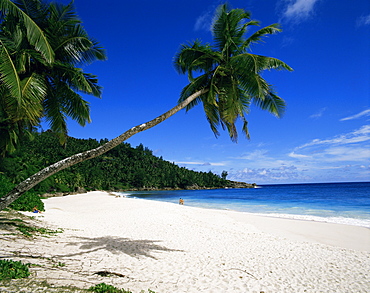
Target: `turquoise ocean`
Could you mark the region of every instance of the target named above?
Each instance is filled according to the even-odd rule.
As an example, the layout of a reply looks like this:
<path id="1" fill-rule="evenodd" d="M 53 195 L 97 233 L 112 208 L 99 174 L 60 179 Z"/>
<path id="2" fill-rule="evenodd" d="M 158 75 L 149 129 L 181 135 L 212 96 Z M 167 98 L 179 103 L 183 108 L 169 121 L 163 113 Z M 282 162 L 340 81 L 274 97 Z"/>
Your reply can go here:
<path id="1" fill-rule="evenodd" d="M 184 199 L 185 205 L 196 207 L 215 209 L 230 210 L 258 214 L 267 216 L 345 224 L 360 226 L 370 228 L 370 182 L 357 182 L 355 183 L 331 183 L 297 184 L 263 185 L 250 189 L 220 189 L 206 190 L 144 191 L 122 192 L 124 196 L 128 197 L 167 202 L 178 203 L 180 198 Z"/>

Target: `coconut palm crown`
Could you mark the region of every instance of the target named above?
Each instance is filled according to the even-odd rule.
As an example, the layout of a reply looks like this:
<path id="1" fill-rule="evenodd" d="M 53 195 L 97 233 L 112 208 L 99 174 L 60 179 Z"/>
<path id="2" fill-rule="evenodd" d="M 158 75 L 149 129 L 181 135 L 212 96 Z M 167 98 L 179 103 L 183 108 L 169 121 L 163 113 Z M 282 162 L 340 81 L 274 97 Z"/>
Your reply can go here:
<path id="1" fill-rule="evenodd" d="M 81 67 L 94 61 L 106 59 L 104 50 L 92 39 L 88 35 L 81 25 L 81 21 L 77 15 L 72 2 L 67 5 L 46 2 L 41 0 L 13 0 L 0 0 L 0 150 L 0 155 L 14 151 L 21 137 L 34 127 L 40 124 L 41 119 L 45 119 L 53 131 L 58 134 L 61 143 L 65 143 L 67 134 L 67 117 L 72 118 L 83 126 L 90 121 L 90 111 L 88 103 L 79 93 L 94 95 L 92 96 L 101 97 L 101 88 L 97 83 L 96 76 L 83 72 Z"/>
<path id="2" fill-rule="evenodd" d="M 251 14 L 243 9 L 229 10 L 226 4 L 218 8 L 212 27 L 212 31 L 215 45 L 203 44 L 199 40 L 182 45 L 174 60 L 175 67 L 180 74 L 187 74 L 190 82 L 182 91 L 179 101 L 183 101 L 190 95 L 202 89 L 206 92 L 199 96 L 187 106 L 187 110 L 201 102 L 212 131 L 219 136 L 219 126 L 227 130 L 232 140 L 237 141 L 238 134 L 235 124 L 238 119 L 242 119 L 243 125 L 242 130 L 249 139 L 250 136 L 248 130 L 246 116 L 249 112 L 251 103 L 252 103 L 280 118 L 285 108 L 285 102 L 275 92 L 271 85 L 261 76 L 261 72 L 267 69 L 288 70 L 292 72 L 292 68 L 280 60 L 273 58 L 250 53 L 251 45 L 259 42 L 267 35 L 274 34 L 281 31 L 278 24 L 273 24 L 258 30 L 248 38 L 244 37 L 250 26 L 256 26 L 260 22 L 250 19 Z"/>

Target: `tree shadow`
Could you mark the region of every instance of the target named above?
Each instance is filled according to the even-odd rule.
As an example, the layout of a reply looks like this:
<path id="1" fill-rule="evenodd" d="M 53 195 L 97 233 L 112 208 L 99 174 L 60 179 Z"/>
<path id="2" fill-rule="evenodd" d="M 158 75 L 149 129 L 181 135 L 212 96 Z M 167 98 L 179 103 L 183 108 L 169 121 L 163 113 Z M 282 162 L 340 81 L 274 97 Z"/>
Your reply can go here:
<path id="1" fill-rule="evenodd" d="M 168 252 L 183 251 L 168 248 L 162 245 L 156 244 L 161 241 L 149 240 L 135 240 L 127 238 L 118 237 L 110 236 L 106 236 L 102 237 L 91 238 L 85 237 L 77 237 L 77 241 L 71 242 L 66 245 L 73 246 L 79 246 L 78 248 L 81 252 L 72 253 L 64 255 L 58 255 L 64 257 L 71 257 L 84 254 L 98 251 L 103 250 L 116 254 L 123 253 L 133 257 L 138 257 L 142 256 L 151 258 L 156 259 L 150 252 L 157 252 L 161 251 Z"/>

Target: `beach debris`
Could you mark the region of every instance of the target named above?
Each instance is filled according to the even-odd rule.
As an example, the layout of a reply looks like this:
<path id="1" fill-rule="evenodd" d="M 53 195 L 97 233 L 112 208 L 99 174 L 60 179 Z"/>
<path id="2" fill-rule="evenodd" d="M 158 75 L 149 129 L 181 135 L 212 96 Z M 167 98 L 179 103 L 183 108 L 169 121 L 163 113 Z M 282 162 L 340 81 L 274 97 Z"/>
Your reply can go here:
<path id="1" fill-rule="evenodd" d="M 119 277 L 127 277 L 126 275 L 119 273 L 107 271 L 97 271 L 99 272 L 95 272 L 94 274 L 104 277 L 118 276 Z"/>
<path id="2" fill-rule="evenodd" d="M 244 270 L 237 268 L 231 268 L 228 270 L 238 270 L 243 272 L 257 280 L 259 279 L 253 275 L 245 270 Z"/>

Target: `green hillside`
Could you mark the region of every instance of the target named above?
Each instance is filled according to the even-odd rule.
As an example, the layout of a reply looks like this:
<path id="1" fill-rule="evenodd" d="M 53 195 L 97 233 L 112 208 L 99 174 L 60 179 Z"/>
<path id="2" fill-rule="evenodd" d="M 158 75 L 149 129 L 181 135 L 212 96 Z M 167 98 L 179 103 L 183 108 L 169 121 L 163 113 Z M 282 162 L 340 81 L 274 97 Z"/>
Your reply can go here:
<path id="1" fill-rule="evenodd" d="M 57 192 L 73 192 L 81 188 L 88 190 L 107 190 L 150 189 L 182 189 L 198 187 L 205 188 L 213 188 L 231 186 L 229 181 L 211 172 L 195 172 L 171 163 L 153 155 L 152 151 L 142 145 L 133 148 L 127 143 L 123 143 L 102 156 L 78 164 L 64 170 L 50 177 L 33 188 L 38 194 Z M 18 183 L 46 166 L 77 153 L 97 147 L 108 140 L 80 139 L 68 137 L 65 148 L 60 145 L 56 136 L 51 131 L 36 134 L 34 140 L 24 142 L 16 152 L 0 160 L 0 172 L 12 183 Z"/>

